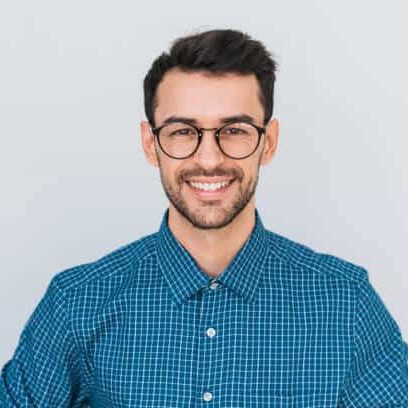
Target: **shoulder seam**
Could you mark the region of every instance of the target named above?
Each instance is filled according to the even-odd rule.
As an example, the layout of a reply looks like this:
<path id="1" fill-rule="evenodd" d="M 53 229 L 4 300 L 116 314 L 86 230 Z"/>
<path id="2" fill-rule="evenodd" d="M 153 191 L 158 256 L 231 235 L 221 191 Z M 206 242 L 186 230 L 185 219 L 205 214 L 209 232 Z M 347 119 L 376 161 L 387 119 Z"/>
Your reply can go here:
<path id="1" fill-rule="evenodd" d="M 289 251 L 284 246 L 277 243 L 273 239 L 269 239 L 269 243 L 268 248 L 269 252 L 282 261 L 288 264 L 294 265 L 298 265 L 304 268 L 311 270 L 320 274 L 323 274 L 323 272 L 317 268 L 312 265 L 310 265 L 297 259 L 293 259 L 293 257 Z M 329 256 L 341 262 L 347 263 L 349 265 L 346 265 L 348 270 L 358 270 L 365 273 L 360 277 L 348 276 L 344 274 L 338 275 L 334 273 L 329 267 L 327 272 L 332 276 L 359 284 L 364 281 L 365 277 L 367 274 L 367 270 L 362 266 L 357 265 L 342 259 L 336 256 L 316 251 L 311 248 L 299 243 L 292 241 L 294 244 L 299 245 L 309 251 L 311 251 L 312 255 L 321 257 Z M 277 247 L 279 251 L 274 252 L 273 247 Z M 279 252 L 283 252 L 287 255 L 285 257 Z M 287 238 L 280 236 L 286 240 Z"/>
<path id="2" fill-rule="evenodd" d="M 95 281 L 99 279 L 104 280 L 109 278 L 119 271 L 115 269 L 103 276 L 92 276 L 79 283 L 78 285 L 73 284 L 68 286 L 68 288 L 63 288 L 58 284 L 58 289 L 68 297 L 70 292 L 77 289 L 81 287 L 85 287 Z M 137 264 L 152 256 L 156 255 L 156 249 L 155 248 L 146 253 L 139 256 L 136 254 L 131 255 L 129 260 L 124 263 L 120 269 L 130 268 L 130 270 L 134 270 Z M 64 270 L 54 276 L 53 280 L 59 282 L 61 274 L 68 271 L 73 270 L 79 270 L 83 268 L 94 268 L 99 269 L 101 266 L 98 267 L 97 264 L 103 257 L 95 261 L 81 264 Z"/>

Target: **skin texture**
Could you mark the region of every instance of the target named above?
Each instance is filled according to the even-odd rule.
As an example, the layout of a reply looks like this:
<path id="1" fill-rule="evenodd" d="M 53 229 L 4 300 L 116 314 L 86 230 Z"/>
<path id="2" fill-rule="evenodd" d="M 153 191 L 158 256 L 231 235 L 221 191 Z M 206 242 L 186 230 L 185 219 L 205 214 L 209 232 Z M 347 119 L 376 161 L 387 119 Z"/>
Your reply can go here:
<path id="1" fill-rule="evenodd" d="M 147 121 L 141 121 L 142 146 L 148 162 L 159 169 L 163 188 L 169 200 L 169 227 L 175 237 L 190 253 L 204 272 L 211 276 L 218 276 L 227 266 L 248 238 L 254 226 L 255 194 L 260 166 L 269 164 L 276 151 L 279 131 L 278 121 L 274 118 L 266 126 L 266 132 L 261 138 L 260 144 L 254 154 L 245 159 L 239 160 L 229 159 L 219 150 L 212 131 L 205 131 L 200 147 L 192 157 L 182 160 L 173 159 L 165 155 L 159 147 Z M 240 75 L 231 73 L 216 76 L 205 72 L 185 72 L 175 68 L 166 73 L 157 90 L 157 107 L 155 113 L 156 126 L 160 126 L 169 116 L 175 116 L 194 119 L 198 127 L 213 128 L 221 126 L 223 118 L 245 114 L 253 118 L 254 124 L 263 127 L 264 112 L 259 97 L 259 87 L 255 75 Z M 218 199 L 197 196 L 186 181 L 192 179 L 204 182 L 219 181 L 232 178 L 236 179 L 226 192 Z"/>

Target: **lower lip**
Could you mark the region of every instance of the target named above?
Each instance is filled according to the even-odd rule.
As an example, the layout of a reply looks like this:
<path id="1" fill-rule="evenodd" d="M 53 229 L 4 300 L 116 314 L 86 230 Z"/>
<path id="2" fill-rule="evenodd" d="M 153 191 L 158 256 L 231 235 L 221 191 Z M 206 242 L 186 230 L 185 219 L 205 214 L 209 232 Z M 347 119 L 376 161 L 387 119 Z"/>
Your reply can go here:
<path id="1" fill-rule="evenodd" d="M 212 191 L 206 191 L 194 188 L 190 183 L 186 183 L 190 189 L 194 192 L 197 197 L 204 199 L 216 199 L 220 198 L 229 191 L 229 190 L 234 183 L 236 181 L 234 180 L 226 186 L 218 190 Z"/>

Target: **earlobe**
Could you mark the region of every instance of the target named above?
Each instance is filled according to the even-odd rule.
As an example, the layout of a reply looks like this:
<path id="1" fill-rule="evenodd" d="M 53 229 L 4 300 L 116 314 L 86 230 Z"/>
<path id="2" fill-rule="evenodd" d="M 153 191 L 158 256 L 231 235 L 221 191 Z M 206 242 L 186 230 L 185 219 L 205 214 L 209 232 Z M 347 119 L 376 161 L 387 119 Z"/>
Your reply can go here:
<path id="1" fill-rule="evenodd" d="M 158 161 L 157 154 L 155 146 L 155 138 L 150 126 L 150 124 L 146 121 L 141 121 L 140 126 L 141 138 L 142 146 L 145 156 L 149 163 L 156 167 L 159 167 Z"/>

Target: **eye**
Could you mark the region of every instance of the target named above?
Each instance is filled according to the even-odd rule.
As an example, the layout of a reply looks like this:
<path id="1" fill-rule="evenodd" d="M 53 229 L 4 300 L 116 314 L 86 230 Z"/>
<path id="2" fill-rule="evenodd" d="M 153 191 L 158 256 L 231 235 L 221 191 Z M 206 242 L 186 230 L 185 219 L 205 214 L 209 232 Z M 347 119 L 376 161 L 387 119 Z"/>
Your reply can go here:
<path id="1" fill-rule="evenodd" d="M 247 131 L 241 127 L 227 127 L 222 130 L 222 133 L 229 135 L 240 135 L 247 134 Z"/>
<path id="2" fill-rule="evenodd" d="M 176 135 L 185 136 L 191 136 L 195 134 L 195 133 L 194 129 L 190 128 L 182 128 L 174 130 L 170 133 L 170 136 L 178 136 Z"/>

